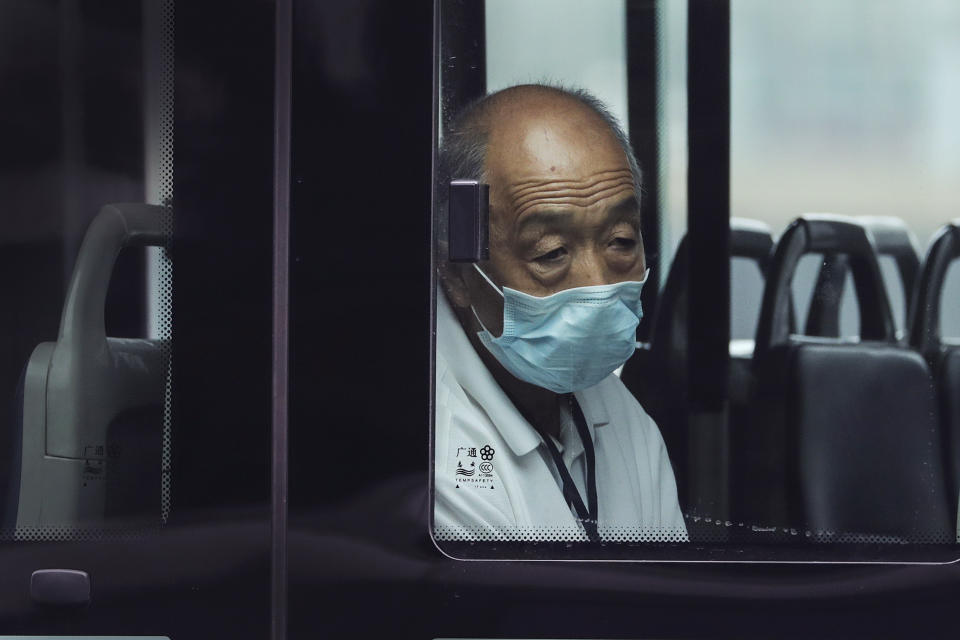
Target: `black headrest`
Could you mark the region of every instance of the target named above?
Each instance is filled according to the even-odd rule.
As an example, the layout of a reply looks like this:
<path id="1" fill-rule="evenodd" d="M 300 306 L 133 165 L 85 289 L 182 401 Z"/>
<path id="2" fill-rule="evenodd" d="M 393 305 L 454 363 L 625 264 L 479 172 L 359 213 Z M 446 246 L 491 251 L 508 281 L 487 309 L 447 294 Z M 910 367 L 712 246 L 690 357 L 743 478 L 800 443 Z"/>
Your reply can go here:
<path id="1" fill-rule="evenodd" d="M 686 387 L 681 381 L 685 379 L 687 345 L 689 270 L 688 238 L 685 234 L 679 244 L 655 312 L 651 335 L 650 359 L 669 369 L 660 372 L 675 385 L 680 385 L 685 393 Z M 730 256 L 755 260 L 763 274 L 766 270 L 767 264 L 773 248 L 773 237 L 770 229 L 764 222 L 742 218 L 730 218 Z"/>
<path id="2" fill-rule="evenodd" d="M 863 225 L 868 231 L 878 255 L 893 256 L 903 285 L 905 308 L 905 316 L 909 315 L 911 301 L 920 266 L 920 256 L 915 236 L 900 218 L 889 216 L 858 216 L 848 220 Z M 848 270 L 848 255 L 841 253 L 828 253 L 824 256 L 815 287 L 815 294 L 808 311 L 805 334 L 810 335 L 832 337 L 840 337 L 840 307 L 844 292 Z"/>
<path id="3" fill-rule="evenodd" d="M 773 237 L 770 227 L 765 223 L 757 220 L 744 218 L 730 218 L 730 247 L 731 257 L 751 258 L 760 264 L 761 270 L 765 270 L 766 264 L 769 259 L 773 246 Z"/>
<path id="4" fill-rule="evenodd" d="M 923 353 L 928 353 L 939 348 L 941 339 L 940 326 L 940 310 L 942 290 L 948 267 L 952 261 L 960 257 L 960 219 L 956 219 L 939 230 L 932 241 L 925 259 L 911 314 L 911 331 L 910 344 Z"/>
<path id="5" fill-rule="evenodd" d="M 872 236 L 878 255 L 890 255 L 896 258 L 902 258 L 919 266 L 919 248 L 916 238 L 904 221 L 900 218 L 892 216 L 859 216 L 854 219 L 867 228 Z"/>
<path id="6" fill-rule="evenodd" d="M 655 314 L 651 337 L 651 349 L 668 348 L 670 343 L 681 339 L 685 346 L 687 321 L 686 298 L 689 285 L 689 272 L 688 237 L 684 235 L 679 244 Z M 730 256 L 754 259 L 764 274 L 773 246 L 773 237 L 770 229 L 764 222 L 743 218 L 731 218 L 730 243 Z"/>
<path id="7" fill-rule="evenodd" d="M 758 327 L 755 353 L 758 360 L 773 347 L 788 342 L 791 335 L 791 282 L 801 257 L 807 253 L 844 254 L 854 277 L 860 310 L 862 339 L 889 342 L 895 341 L 895 328 L 872 239 L 864 227 L 853 219 L 843 216 L 820 214 L 806 214 L 791 223 L 779 241 L 768 269 L 767 280 Z"/>

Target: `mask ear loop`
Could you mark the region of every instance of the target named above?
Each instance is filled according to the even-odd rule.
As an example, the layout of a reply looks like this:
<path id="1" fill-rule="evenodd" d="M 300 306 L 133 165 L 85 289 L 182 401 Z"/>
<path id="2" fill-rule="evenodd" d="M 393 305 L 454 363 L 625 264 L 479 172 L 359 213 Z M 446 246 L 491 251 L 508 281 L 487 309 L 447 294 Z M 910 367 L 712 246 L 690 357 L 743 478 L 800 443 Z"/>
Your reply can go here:
<path id="1" fill-rule="evenodd" d="M 475 261 L 472 265 L 475 269 L 482 277 L 502 298 L 505 297 L 503 293 L 497 285 L 495 285 L 485 272 L 479 268 L 479 267 Z"/>
<path id="2" fill-rule="evenodd" d="M 505 298 L 504 294 L 480 268 L 475 261 L 472 265 L 485 281 L 503 298 Z M 478 315 L 473 305 L 471 303 L 470 307 L 473 314 L 477 321 L 483 329 L 483 331 L 492 336 Z"/>

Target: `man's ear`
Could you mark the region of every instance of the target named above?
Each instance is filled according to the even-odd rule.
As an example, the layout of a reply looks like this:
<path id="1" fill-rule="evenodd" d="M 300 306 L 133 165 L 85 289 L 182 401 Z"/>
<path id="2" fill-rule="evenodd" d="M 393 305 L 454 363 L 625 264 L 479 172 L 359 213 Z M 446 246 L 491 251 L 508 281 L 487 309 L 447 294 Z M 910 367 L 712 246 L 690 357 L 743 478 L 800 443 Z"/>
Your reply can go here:
<path id="1" fill-rule="evenodd" d="M 438 272 L 443 288 L 446 292 L 449 300 L 455 307 L 466 308 L 470 306 L 471 300 L 469 293 L 469 289 L 464 278 L 464 269 L 462 265 L 443 261 L 440 266 Z"/>

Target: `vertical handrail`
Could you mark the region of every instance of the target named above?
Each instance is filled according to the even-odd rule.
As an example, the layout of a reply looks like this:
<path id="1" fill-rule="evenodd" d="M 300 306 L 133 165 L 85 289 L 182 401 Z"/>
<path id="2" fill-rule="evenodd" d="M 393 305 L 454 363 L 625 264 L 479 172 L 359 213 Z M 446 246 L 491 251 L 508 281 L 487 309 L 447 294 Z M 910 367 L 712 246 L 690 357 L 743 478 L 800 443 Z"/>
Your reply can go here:
<path id="1" fill-rule="evenodd" d="M 436 349 L 435 345 L 437 297 L 437 272 L 438 266 L 435 248 L 438 240 L 437 211 L 438 204 L 437 193 L 438 151 L 440 140 L 441 97 L 440 82 L 441 49 L 440 34 L 440 0 L 433 0 L 432 52 L 431 155 L 431 197 L 430 238 L 431 242 L 430 261 L 430 316 L 428 344 L 431 350 L 428 360 L 429 374 L 429 385 L 427 391 L 430 428 L 427 456 L 429 463 L 429 469 L 434 470 L 435 432 L 435 419 Z M 433 510 L 432 506 L 435 489 L 434 473 L 427 473 L 430 502 L 427 519 L 428 532 L 432 535 L 434 528 Z"/>
<path id="2" fill-rule="evenodd" d="M 277 0 L 275 19 L 275 71 L 274 210 L 273 319 L 272 416 L 271 423 L 272 443 L 271 492 L 271 640 L 285 640 L 287 628 L 287 552 L 288 478 L 287 473 L 288 431 L 289 297 L 290 196 L 291 164 L 292 15 L 292 0 Z"/>
<path id="3" fill-rule="evenodd" d="M 730 312 L 730 0 L 688 0 L 687 57 L 688 127 L 687 216 L 690 266 L 688 289 L 688 419 L 689 441 L 694 447 L 690 456 L 692 508 L 693 512 L 721 516 L 727 513 L 729 502 L 729 443 L 728 404 Z"/>

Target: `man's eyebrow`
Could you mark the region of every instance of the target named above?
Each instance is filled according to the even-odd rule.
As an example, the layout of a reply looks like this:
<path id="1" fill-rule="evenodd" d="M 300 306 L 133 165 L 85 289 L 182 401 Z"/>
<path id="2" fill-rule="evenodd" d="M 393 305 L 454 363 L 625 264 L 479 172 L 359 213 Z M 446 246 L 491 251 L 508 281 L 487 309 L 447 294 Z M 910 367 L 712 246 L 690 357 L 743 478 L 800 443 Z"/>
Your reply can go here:
<path id="1" fill-rule="evenodd" d="M 626 198 L 609 209 L 607 215 L 608 220 L 619 219 L 633 219 L 639 222 L 640 216 L 639 202 L 633 194 Z"/>
<path id="2" fill-rule="evenodd" d="M 633 195 L 631 195 L 608 209 L 605 217 L 604 224 L 609 227 L 617 223 L 627 222 L 639 230 L 641 219 L 638 199 Z"/>

